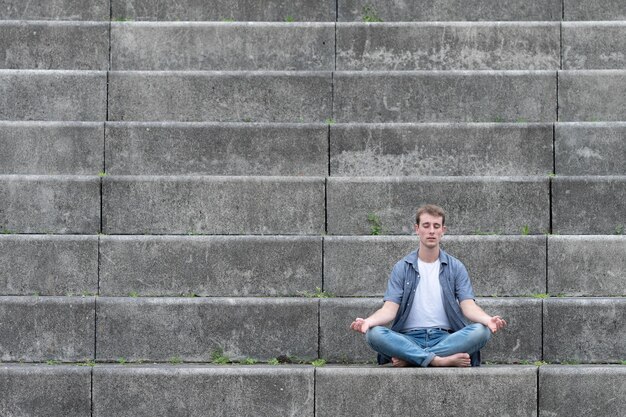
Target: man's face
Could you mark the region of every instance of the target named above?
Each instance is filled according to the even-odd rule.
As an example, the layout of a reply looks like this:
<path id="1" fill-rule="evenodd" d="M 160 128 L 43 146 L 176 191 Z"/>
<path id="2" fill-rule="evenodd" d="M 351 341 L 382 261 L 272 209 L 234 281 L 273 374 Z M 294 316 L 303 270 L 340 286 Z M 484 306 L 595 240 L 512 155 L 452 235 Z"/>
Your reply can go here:
<path id="1" fill-rule="evenodd" d="M 420 224 L 415 224 L 415 231 L 419 238 L 421 245 L 427 248 L 433 248 L 438 247 L 440 241 L 444 234 L 446 227 L 442 223 L 442 217 L 436 217 L 424 212 L 420 217 Z"/>

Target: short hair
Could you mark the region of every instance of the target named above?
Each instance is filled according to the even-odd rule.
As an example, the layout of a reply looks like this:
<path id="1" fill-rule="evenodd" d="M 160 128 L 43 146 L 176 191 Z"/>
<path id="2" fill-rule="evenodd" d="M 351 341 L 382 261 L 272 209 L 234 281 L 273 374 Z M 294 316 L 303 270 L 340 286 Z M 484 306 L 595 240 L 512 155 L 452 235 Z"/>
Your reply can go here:
<path id="1" fill-rule="evenodd" d="M 416 215 L 416 224 L 419 225 L 420 217 L 422 214 L 426 213 L 432 216 L 437 217 L 442 217 L 442 226 L 445 225 L 445 211 L 439 206 L 432 204 L 427 204 L 418 208 Z"/>

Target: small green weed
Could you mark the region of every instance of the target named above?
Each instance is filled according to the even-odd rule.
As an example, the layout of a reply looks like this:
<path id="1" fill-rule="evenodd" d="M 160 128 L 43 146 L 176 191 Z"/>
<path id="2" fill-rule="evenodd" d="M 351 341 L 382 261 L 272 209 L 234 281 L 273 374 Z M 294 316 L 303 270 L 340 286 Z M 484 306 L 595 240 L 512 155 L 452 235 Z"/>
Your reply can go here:
<path id="1" fill-rule="evenodd" d="M 325 124 L 329 125 L 333 125 L 337 122 L 332 118 L 328 118 L 325 120 Z"/>
<path id="2" fill-rule="evenodd" d="M 621 365 L 626 365 L 626 360 L 621 360 Z"/>
<path id="3" fill-rule="evenodd" d="M 530 365 L 531 363 L 531 361 L 530 360 L 522 359 L 524 360 L 520 360 L 519 363 L 521 365 Z"/>
<path id="4" fill-rule="evenodd" d="M 316 367 L 324 367 L 322 366 L 326 365 L 326 360 L 320 358 L 312 361 L 311 364 L 312 365 Z"/>
<path id="5" fill-rule="evenodd" d="M 615 227 L 615 234 L 618 235 L 623 235 L 624 233 L 624 225 L 619 225 Z"/>
<path id="6" fill-rule="evenodd" d="M 269 365 L 279 365 L 280 363 L 278 359 L 277 358 L 273 358 L 271 359 L 266 363 Z"/>
<path id="7" fill-rule="evenodd" d="M 293 16 L 288 16 L 290 15 L 286 16 L 284 20 L 285 20 L 285 22 L 291 23 L 295 22 L 295 20 Z"/>
<path id="8" fill-rule="evenodd" d="M 556 176 L 557 175 L 553 172 L 549 172 L 551 173 L 548 173 L 548 177 L 551 178 L 555 178 Z"/>
<path id="9" fill-rule="evenodd" d="M 81 296 L 84 297 L 96 296 L 97 294 L 94 292 L 86 290 L 84 290 L 81 292 Z"/>
<path id="10" fill-rule="evenodd" d="M 211 353 L 212 363 L 222 365 L 227 364 L 231 361 L 230 360 L 227 356 L 224 355 L 223 349 L 219 348 L 215 350 Z"/>
<path id="11" fill-rule="evenodd" d="M 545 361 L 541 361 L 537 360 L 539 361 L 535 361 L 534 360 L 533 365 L 538 366 L 548 365 L 549 363 Z"/>
<path id="12" fill-rule="evenodd" d="M 370 5 L 365 5 L 363 8 L 363 14 L 362 19 L 363 21 L 368 23 L 383 22 L 383 21 L 378 15 L 376 10 Z"/>
<path id="13" fill-rule="evenodd" d="M 169 363 L 173 365 L 182 364 L 183 362 L 182 358 L 178 356 L 174 356 L 168 360 Z"/>
<path id="14" fill-rule="evenodd" d="M 183 293 L 182 296 L 188 298 L 194 298 L 199 297 L 196 293 L 190 292 L 188 293 Z"/>
<path id="15" fill-rule="evenodd" d="M 84 362 L 77 365 L 82 366 L 86 366 L 93 367 L 97 364 L 96 363 L 93 359 L 89 359 Z"/>
<path id="16" fill-rule="evenodd" d="M 2 229 L 1 233 L 6 235 L 10 234 L 14 234 L 14 232 L 8 229 Z"/>
<path id="17" fill-rule="evenodd" d="M 526 123 L 527 121 L 526 119 L 522 118 L 517 118 L 516 121 L 516 123 Z"/>
<path id="18" fill-rule="evenodd" d="M 139 293 L 135 291 L 131 291 L 129 294 L 129 297 L 134 298 L 135 298 L 139 297 Z"/>
<path id="19" fill-rule="evenodd" d="M 47 360 L 46 363 L 48 365 L 58 365 L 61 363 L 57 360 Z"/>
<path id="20" fill-rule="evenodd" d="M 526 236 L 530 234 L 530 227 L 528 225 L 524 225 L 521 229 L 521 234 L 525 236 Z"/>
<path id="21" fill-rule="evenodd" d="M 104 171 L 100 171 L 98 174 L 99 177 L 106 177 L 107 175 L 108 174 Z"/>
<path id="22" fill-rule="evenodd" d="M 380 217 L 376 214 L 372 212 L 370 212 L 367 216 L 367 221 L 369 222 L 370 226 L 370 235 L 380 235 L 382 232 L 382 225 Z"/>
<path id="23" fill-rule="evenodd" d="M 316 287 L 315 292 L 311 293 L 312 292 L 305 291 L 302 293 L 304 297 L 311 298 L 332 298 L 334 295 L 332 293 L 324 291 L 319 287 Z"/>
<path id="24" fill-rule="evenodd" d="M 253 365 L 259 362 L 258 361 L 258 360 L 251 358 L 248 357 L 240 361 L 240 364 L 245 365 Z"/>
<path id="25" fill-rule="evenodd" d="M 504 118 L 500 116 L 496 116 L 495 118 L 494 116 L 493 122 L 496 123 L 501 123 L 505 122 Z"/>
<path id="26" fill-rule="evenodd" d="M 549 294 L 545 293 L 535 293 L 537 294 L 532 294 L 531 297 L 534 298 L 541 299 L 545 299 L 549 298 Z"/>
<path id="27" fill-rule="evenodd" d="M 117 17 L 112 19 L 113 22 L 128 22 L 133 21 L 133 19 L 121 17 Z"/>
<path id="28" fill-rule="evenodd" d="M 127 363 L 127 362 L 126 358 L 122 357 L 121 357 L 117 359 L 117 363 L 121 364 L 123 365 Z"/>

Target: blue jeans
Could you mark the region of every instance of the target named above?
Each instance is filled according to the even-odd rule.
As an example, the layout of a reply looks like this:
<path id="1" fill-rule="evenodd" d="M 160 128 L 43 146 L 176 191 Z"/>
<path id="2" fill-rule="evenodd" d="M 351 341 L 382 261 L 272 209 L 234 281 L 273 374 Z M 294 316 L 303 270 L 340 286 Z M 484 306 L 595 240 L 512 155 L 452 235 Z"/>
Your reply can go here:
<path id="1" fill-rule="evenodd" d="M 366 340 L 370 347 L 382 355 L 388 360 L 392 357 L 398 358 L 419 366 L 427 367 L 435 356 L 444 357 L 459 353 L 466 353 L 471 354 L 481 349 L 491 337 L 491 331 L 482 324 L 475 323 L 451 334 L 446 331 L 437 329 L 419 329 L 404 333 L 396 332 L 382 326 L 376 326 L 368 330 L 366 334 Z"/>

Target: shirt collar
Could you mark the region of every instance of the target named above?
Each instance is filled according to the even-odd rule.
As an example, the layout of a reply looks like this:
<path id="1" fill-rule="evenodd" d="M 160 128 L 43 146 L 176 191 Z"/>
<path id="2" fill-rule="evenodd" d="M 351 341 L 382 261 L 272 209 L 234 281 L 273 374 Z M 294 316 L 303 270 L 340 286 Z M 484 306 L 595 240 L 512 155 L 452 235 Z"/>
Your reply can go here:
<path id="1" fill-rule="evenodd" d="M 419 249 L 415 250 L 406 256 L 403 260 L 408 263 L 411 264 L 415 271 L 419 271 L 418 268 L 418 255 Z M 442 265 L 448 265 L 448 255 L 440 246 L 439 260 Z"/>

